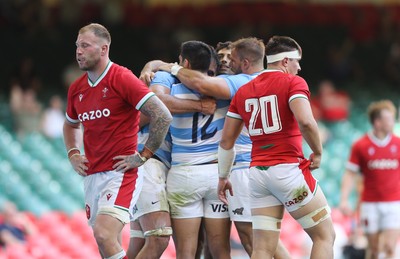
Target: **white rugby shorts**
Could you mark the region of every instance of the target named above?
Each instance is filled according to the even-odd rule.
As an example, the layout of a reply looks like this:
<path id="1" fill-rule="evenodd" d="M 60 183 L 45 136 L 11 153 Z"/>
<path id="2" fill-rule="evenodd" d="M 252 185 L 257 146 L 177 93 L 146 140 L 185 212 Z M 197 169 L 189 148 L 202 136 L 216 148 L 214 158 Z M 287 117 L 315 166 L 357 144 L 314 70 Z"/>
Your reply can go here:
<path id="1" fill-rule="evenodd" d="M 213 218 L 229 218 L 228 206 L 219 200 L 217 193 L 218 183 L 218 163 L 213 164 L 186 166 L 172 166 L 167 177 L 167 196 L 170 206 L 171 218 L 194 218 L 198 217 Z"/>
<path id="2" fill-rule="evenodd" d="M 142 167 L 144 176 L 143 181 L 143 187 L 132 213 L 133 215 L 132 221 L 136 220 L 140 217 L 146 214 L 153 212 L 160 211 L 164 211 L 169 212 L 169 205 L 167 200 L 166 187 L 166 179 L 168 171 L 168 167 L 162 162 L 154 158 L 150 158 Z"/>
<path id="3" fill-rule="evenodd" d="M 361 202 L 360 207 L 360 222 L 363 229 L 365 233 L 370 234 L 376 233 L 383 230 L 394 229 L 400 230 L 400 222 L 399 218 L 400 212 L 400 201 L 392 201 L 390 202 Z"/>
<path id="4" fill-rule="evenodd" d="M 284 205 L 288 212 L 295 211 L 308 203 L 315 195 L 317 188 L 317 180 L 312 175 L 307 164 L 303 170 L 300 167 L 299 163 L 290 163 L 288 164 L 280 164 L 272 166 L 266 166 L 262 167 L 258 166 L 250 168 L 249 180 L 249 184 L 251 204 L 251 208 L 262 208 L 280 205 Z"/>
<path id="5" fill-rule="evenodd" d="M 138 169 L 138 173 L 134 173 L 133 170 L 127 173 L 116 172 L 115 170 L 97 173 L 84 177 L 84 188 L 87 218 L 89 226 L 94 226 L 97 214 L 107 214 L 119 219 L 122 223 L 126 224 L 130 222 L 131 212 L 139 196 L 143 183 L 143 170 L 140 166 Z"/>
<path id="6" fill-rule="evenodd" d="M 229 179 L 232 185 L 233 193 L 233 197 L 227 192 L 227 196 L 229 211 L 230 218 L 232 221 L 245 222 L 252 222 L 251 213 L 250 199 L 249 182 L 249 163 L 244 163 L 240 164 L 236 164 L 232 170 Z"/>

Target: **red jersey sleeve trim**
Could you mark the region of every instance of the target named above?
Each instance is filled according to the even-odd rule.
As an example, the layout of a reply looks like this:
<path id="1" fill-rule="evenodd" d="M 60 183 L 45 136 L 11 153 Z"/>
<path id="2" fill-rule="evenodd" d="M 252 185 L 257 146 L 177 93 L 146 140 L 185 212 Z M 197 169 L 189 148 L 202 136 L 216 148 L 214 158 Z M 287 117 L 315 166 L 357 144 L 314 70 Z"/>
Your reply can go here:
<path id="1" fill-rule="evenodd" d="M 306 95 L 300 94 L 296 94 L 292 95 L 289 99 L 289 103 L 290 102 L 295 99 L 298 98 L 303 98 L 308 100 L 308 97 Z"/>
<path id="2" fill-rule="evenodd" d="M 71 118 L 71 116 L 70 118 L 66 112 L 66 119 L 71 123 L 76 124 L 80 122 L 79 119 L 75 119 L 77 120 Z"/>
<path id="3" fill-rule="evenodd" d="M 140 110 L 147 100 L 151 97 L 155 95 L 153 92 L 149 92 L 151 93 L 146 94 L 138 103 L 135 108 L 138 110 Z"/>
<path id="4" fill-rule="evenodd" d="M 239 114 L 228 111 L 226 116 L 229 117 L 236 119 L 238 119 L 242 120 L 242 118 Z"/>
<path id="5" fill-rule="evenodd" d="M 358 165 L 351 162 L 348 162 L 346 166 L 346 170 L 347 169 L 354 172 L 359 172 L 359 167 Z"/>

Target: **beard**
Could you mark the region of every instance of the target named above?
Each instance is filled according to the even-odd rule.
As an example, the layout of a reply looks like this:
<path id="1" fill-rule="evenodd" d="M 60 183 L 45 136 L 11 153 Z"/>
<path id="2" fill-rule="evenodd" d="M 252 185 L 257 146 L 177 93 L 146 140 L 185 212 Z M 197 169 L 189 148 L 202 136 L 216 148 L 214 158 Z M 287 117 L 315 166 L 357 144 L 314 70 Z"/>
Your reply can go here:
<path id="1" fill-rule="evenodd" d="M 79 68 L 84 71 L 90 71 L 94 69 L 96 67 L 100 60 L 100 58 L 85 58 L 83 62 L 82 61 L 78 61 Z"/>

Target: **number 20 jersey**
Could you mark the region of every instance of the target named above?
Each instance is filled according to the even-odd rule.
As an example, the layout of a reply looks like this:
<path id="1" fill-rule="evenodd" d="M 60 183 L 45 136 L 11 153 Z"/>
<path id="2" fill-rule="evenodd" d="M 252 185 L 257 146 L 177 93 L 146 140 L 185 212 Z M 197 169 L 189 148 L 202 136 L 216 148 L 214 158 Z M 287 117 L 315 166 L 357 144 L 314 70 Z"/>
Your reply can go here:
<path id="1" fill-rule="evenodd" d="M 282 163 L 297 163 L 304 158 L 302 150 L 302 136 L 297 122 L 289 106 L 290 101 L 296 98 L 310 98 L 310 93 L 307 84 L 303 78 L 285 73 L 275 70 L 267 70 L 256 78 L 240 88 L 232 100 L 227 116 L 234 118 L 243 120 L 249 131 L 249 134 L 253 144 L 252 151 L 252 159 L 251 166 L 270 166 Z"/>

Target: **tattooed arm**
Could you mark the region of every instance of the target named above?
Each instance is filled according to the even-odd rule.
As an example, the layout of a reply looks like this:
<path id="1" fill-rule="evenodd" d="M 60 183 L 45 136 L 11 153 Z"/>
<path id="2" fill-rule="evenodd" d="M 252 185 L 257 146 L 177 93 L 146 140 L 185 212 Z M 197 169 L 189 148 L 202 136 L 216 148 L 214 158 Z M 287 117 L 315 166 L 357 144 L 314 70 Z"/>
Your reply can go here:
<path id="1" fill-rule="evenodd" d="M 140 110 L 141 113 L 150 119 L 149 124 L 149 135 L 148 139 L 145 144 L 143 150 L 132 155 L 120 155 L 113 158 L 118 161 L 113 165 L 114 169 L 118 171 L 125 172 L 130 169 L 138 167 L 144 164 L 147 159 L 151 158 L 156 151 L 161 145 L 164 140 L 167 133 L 169 129 L 169 126 L 172 120 L 172 116 L 167 107 L 163 103 L 157 96 L 151 96 L 142 106 Z"/>
<path id="2" fill-rule="evenodd" d="M 160 146 L 164 140 L 169 128 L 169 126 L 172 120 L 172 116 L 168 109 L 158 97 L 153 96 L 141 107 L 140 111 L 150 119 L 149 126 L 149 136 L 144 146 L 144 148 L 141 152 L 141 155 L 147 158 L 150 158 Z"/>

